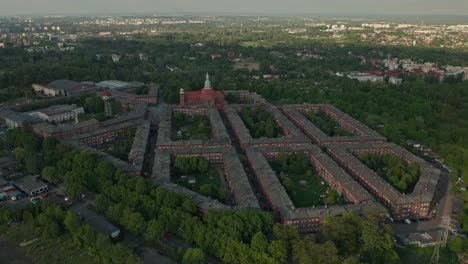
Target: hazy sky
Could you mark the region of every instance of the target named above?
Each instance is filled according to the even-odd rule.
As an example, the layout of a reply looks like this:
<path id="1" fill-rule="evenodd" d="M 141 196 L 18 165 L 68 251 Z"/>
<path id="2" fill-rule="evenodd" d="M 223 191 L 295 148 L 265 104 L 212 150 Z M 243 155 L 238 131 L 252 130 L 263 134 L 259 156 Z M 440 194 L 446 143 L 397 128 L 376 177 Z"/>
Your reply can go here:
<path id="1" fill-rule="evenodd" d="M 36 0 L 0 0 L 0 15 L 37 14 L 70 14 L 123 13 L 142 12 L 149 13 L 170 12 L 174 13 L 191 12 L 220 13 L 299 13 L 304 14 L 309 13 L 313 14 L 322 13 L 345 14 L 405 14 L 468 15 L 468 0 L 163 0 Z"/>

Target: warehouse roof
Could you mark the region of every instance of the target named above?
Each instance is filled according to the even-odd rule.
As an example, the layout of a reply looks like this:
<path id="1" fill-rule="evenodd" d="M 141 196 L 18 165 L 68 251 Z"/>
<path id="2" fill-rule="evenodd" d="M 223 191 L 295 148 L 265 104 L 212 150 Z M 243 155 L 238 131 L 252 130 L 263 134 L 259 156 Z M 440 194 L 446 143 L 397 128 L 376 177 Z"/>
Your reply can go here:
<path id="1" fill-rule="evenodd" d="M 58 89 L 67 91 L 77 87 L 78 86 L 82 85 L 82 83 L 71 80 L 68 80 L 62 79 L 60 80 L 55 80 L 47 84 L 47 87 L 55 89 Z"/>
<path id="2" fill-rule="evenodd" d="M 105 235 L 110 235 L 121 230 L 118 228 L 102 216 L 91 210 L 87 208 L 85 203 L 78 203 L 71 207 L 70 210 L 81 218 L 83 222 L 88 224 L 98 232 Z"/>
<path id="3" fill-rule="evenodd" d="M 35 190 L 40 189 L 47 187 L 47 184 L 41 181 L 34 176 L 30 175 L 27 175 L 20 178 L 15 179 L 14 182 L 15 186 L 27 193 L 29 193 Z"/>

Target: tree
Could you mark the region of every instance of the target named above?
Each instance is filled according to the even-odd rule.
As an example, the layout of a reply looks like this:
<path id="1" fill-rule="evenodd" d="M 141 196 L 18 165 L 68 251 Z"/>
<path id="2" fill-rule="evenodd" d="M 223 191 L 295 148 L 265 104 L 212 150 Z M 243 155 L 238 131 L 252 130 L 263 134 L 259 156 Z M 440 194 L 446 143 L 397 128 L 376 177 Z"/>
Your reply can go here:
<path id="1" fill-rule="evenodd" d="M 165 230 L 164 224 L 159 221 L 155 219 L 154 219 L 150 221 L 149 221 L 147 225 L 145 235 L 145 239 L 150 242 L 155 242 L 159 241 L 163 238 Z"/>
<path id="2" fill-rule="evenodd" d="M 305 240 L 301 241 L 297 241 L 293 243 L 293 259 L 297 261 L 298 263 L 303 264 L 312 263 L 335 264 L 341 263 L 338 255 L 338 251 L 332 241 L 327 241 L 322 244 L 318 244 L 313 241 L 309 240 Z"/>
<path id="3" fill-rule="evenodd" d="M 294 186 L 294 182 L 288 177 L 284 177 L 283 181 L 282 182 L 283 185 L 288 192 L 291 192 L 292 191 Z"/>
<path id="4" fill-rule="evenodd" d="M 138 178 L 137 184 L 136 185 L 136 189 L 135 189 L 138 193 L 143 194 L 147 193 L 149 189 L 149 185 L 147 181 L 143 178 Z"/>
<path id="5" fill-rule="evenodd" d="M 204 264 L 205 262 L 205 258 L 204 254 L 202 250 L 198 248 L 189 248 L 185 253 L 184 255 L 181 263 L 184 264 Z"/>
<path id="6" fill-rule="evenodd" d="M 48 181 L 53 184 L 55 184 L 59 183 L 61 179 L 60 178 L 58 174 L 57 168 L 52 166 L 47 166 L 43 168 L 41 173 L 42 177 Z"/>
<path id="7" fill-rule="evenodd" d="M 288 255 L 287 250 L 286 242 L 279 240 L 273 240 L 268 247 L 268 251 L 271 256 L 280 263 L 285 263 Z"/>
<path id="8" fill-rule="evenodd" d="M 251 246 L 252 250 L 253 250 L 256 252 L 266 252 L 268 247 L 268 242 L 266 237 L 262 232 L 258 232 L 252 237 Z"/>
<path id="9" fill-rule="evenodd" d="M 215 190 L 213 190 L 213 185 L 209 184 L 202 184 L 204 185 L 200 186 L 199 193 L 205 196 L 211 197 L 215 197 Z"/>
<path id="10" fill-rule="evenodd" d="M 290 252 L 293 243 L 300 240 L 300 236 L 298 230 L 294 227 L 289 225 L 275 224 L 273 227 L 273 237 L 278 240 L 283 241 L 286 243 L 286 247 L 288 252 Z"/>
<path id="11" fill-rule="evenodd" d="M 107 197 L 101 194 L 97 194 L 94 202 L 95 208 L 98 213 L 105 213 L 112 203 L 111 202 Z"/>
<path id="12" fill-rule="evenodd" d="M 52 219 L 48 219 L 50 220 L 46 221 L 43 227 L 42 235 L 45 237 L 50 238 L 57 238 L 61 233 L 61 228 L 59 224 L 54 220 Z"/>
<path id="13" fill-rule="evenodd" d="M 68 211 L 65 217 L 64 222 L 64 226 L 68 231 L 73 232 L 79 228 L 80 224 L 78 217 L 73 213 L 69 211 Z"/>
<path id="14" fill-rule="evenodd" d="M 398 256 L 393 249 L 393 245 L 390 227 L 384 223 L 383 217 L 376 213 L 369 213 L 366 217 L 362 224 L 362 252 L 368 259 L 372 263 L 396 263 L 398 260 Z"/>
<path id="15" fill-rule="evenodd" d="M 184 208 L 185 209 L 187 213 L 194 214 L 197 212 L 197 208 L 195 204 L 189 199 L 185 199 L 182 204 L 182 208 Z"/>
<path id="16" fill-rule="evenodd" d="M 64 183 L 65 187 L 65 191 L 70 197 L 75 199 L 79 197 L 82 193 L 86 191 L 86 189 L 83 183 L 82 174 L 81 174 L 77 171 L 72 171 L 65 174 L 65 179 Z"/>
<path id="17" fill-rule="evenodd" d="M 466 241 L 459 237 L 457 237 L 452 240 L 452 242 L 451 240 L 448 246 L 451 251 L 458 254 L 464 252 L 467 246 L 467 245 Z"/>
<path id="18" fill-rule="evenodd" d="M 331 217 L 326 219 L 323 228 L 323 233 L 326 239 L 333 241 L 339 250 L 341 254 L 346 255 L 356 254 L 359 250 L 362 243 L 361 238 L 361 219 L 357 216 L 353 214 L 349 213 L 341 217 Z"/>
<path id="19" fill-rule="evenodd" d="M 204 160 L 205 159 L 200 159 L 198 163 L 198 170 L 203 173 L 207 171 L 209 167 L 209 165 L 208 161 Z"/>

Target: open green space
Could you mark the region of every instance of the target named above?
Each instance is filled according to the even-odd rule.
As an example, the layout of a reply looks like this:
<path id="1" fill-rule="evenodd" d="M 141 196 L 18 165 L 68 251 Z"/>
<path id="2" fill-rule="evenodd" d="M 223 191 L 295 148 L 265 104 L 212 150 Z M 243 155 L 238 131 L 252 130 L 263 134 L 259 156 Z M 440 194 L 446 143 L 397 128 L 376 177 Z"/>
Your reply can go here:
<path id="1" fill-rule="evenodd" d="M 403 193 L 411 193 L 419 178 L 418 173 L 418 166 L 415 164 L 405 164 L 402 159 L 392 154 L 377 155 L 366 153 L 357 153 L 356 157 L 371 169 L 375 171 L 377 174 L 383 178 L 399 191 Z"/>
<path id="2" fill-rule="evenodd" d="M 23 254 L 34 261 L 28 263 L 58 263 L 82 264 L 103 263 L 141 263 L 141 259 L 130 250 L 120 244 L 114 244 L 108 238 L 98 233 L 88 225 L 82 224 L 77 216 L 70 212 L 67 212 L 58 207 L 46 205 L 45 203 L 40 203 L 33 206 L 28 206 L 14 213 L 2 208 L 0 210 L 0 219 L 8 221 L 0 223 L 0 239 L 7 248 L 12 247 L 12 253 L 20 256 Z"/>
<path id="3" fill-rule="evenodd" d="M 425 247 L 425 248 L 414 246 L 402 247 L 404 248 L 394 247 L 399 256 L 402 263 L 406 264 L 421 263 L 430 263 L 432 255 L 434 251 L 434 247 Z M 447 248 L 440 248 L 440 252 L 438 264 L 454 264 L 458 263 L 456 254 L 455 254 Z"/>
<path id="4" fill-rule="evenodd" d="M 209 121 L 207 117 L 203 115 L 198 115 L 188 116 L 182 113 L 175 113 L 174 115 L 173 130 L 172 140 L 209 140 L 211 137 L 210 125 Z"/>
<path id="5" fill-rule="evenodd" d="M 173 176 L 173 181 L 178 184 L 201 194 L 218 200 L 224 204 L 227 200 L 227 194 L 222 184 L 220 177 L 215 169 L 211 166 L 207 160 L 197 157 L 176 157 L 174 163 L 175 172 Z"/>
<path id="6" fill-rule="evenodd" d="M 126 161 L 128 160 L 128 154 L 130 151 L 133 143 L 136 130 L 135 128 L 131 129 L 127 129 L 122 133 L 117 136 L 117 137 L 110 145 L 107 149 L 106 152 L 117 158 Z"/>
<path id="7" fill-rule="evenodd" d="M 78 103 L 84 107 L 85 113 L 79 114 L 78 117 L 79 121 L 83 121 L 91 119 L 95 119 L 99 121 L 109 120 L 111 117 L 105 115 L 105 104 L 104 100 L 100 97 L 94 94 L 85 94 L 80 97 L 80 103 Z M 112 117 L 122 112 L 122 108 L 120 103 L 114 99 L 110 99 L 109 101 L 111 105 L 112 113 Z"/>
<path id="8" fill-rule="evenodd" d="M 277 138 L 283 136 L 282 130 L 275 121 L 272 115 L 268 112 L 262 108 L 254 109 L 250 107 L 243 107 L 240 113 L 240 116 L 245 124 L 249 130 L 252 137 L 255 138 L 260 138 L 264 137 L 269 138 Z"/>
<path id="9" fill-rule="evenodd" d="M 291 153 L 293 154 L 280 153 L 277 158 L 277 159 L 271 162 L 271 166 L 276 172 L 282 184 L 296 207 L 307 207 L 329 205 L 342 204 L 346 201 L 337 192 L 328 188 L 324 182 L 313 172 L 307 159 L 303 153 Z"/>
<path id="10" fill-rule="evenodd" d="M 21 248 L 26 256 L 33 258 L 35 262 L 33 263 L 51 263 L 90 264 L 95 263 L 95 260 L 83 249 L 74 245 L 71 235 L 63 235 L 57 238 L 49 239 L 51 238 L 44 238 L 36 235 L 31 224 L 21 224 L 11 228 L 2 236 L 14 247 L 20 247 L 20 243 L 25 242 L 32 241 L 35 239 L 39 239 L 30 244 Z"/>
<path id="11" fill-rule="evenodd" d="M 353 136 L 353 133 L 352 133 L 339 125 L 333 118 L 324 112 L 322 111 L 315 112 L 311 111 L 308 111 L 303 114 L 310 120 L 310 121 L 326 134 L 329 136 L 333 137 L 348 136 Z"/>

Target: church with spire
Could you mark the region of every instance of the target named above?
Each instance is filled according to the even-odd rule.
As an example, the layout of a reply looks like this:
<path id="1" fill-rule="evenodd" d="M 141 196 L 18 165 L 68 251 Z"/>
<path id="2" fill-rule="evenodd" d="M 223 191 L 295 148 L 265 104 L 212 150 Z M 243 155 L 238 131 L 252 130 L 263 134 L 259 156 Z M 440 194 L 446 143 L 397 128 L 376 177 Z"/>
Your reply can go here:
<path id="1" fill-rule="evenodd" d="M 216 91 L 212 89 L 209 75 L 207 72 L 205 82 L 203 90 L 197 91 L 185 91 L 182 89 L 180 89 L 180 105 L 187 106 L 215 106 L 220 109 L 221 109 L 226 102 L 225 102 L 224 98 L 224 94 L 220 91 Z"/>

